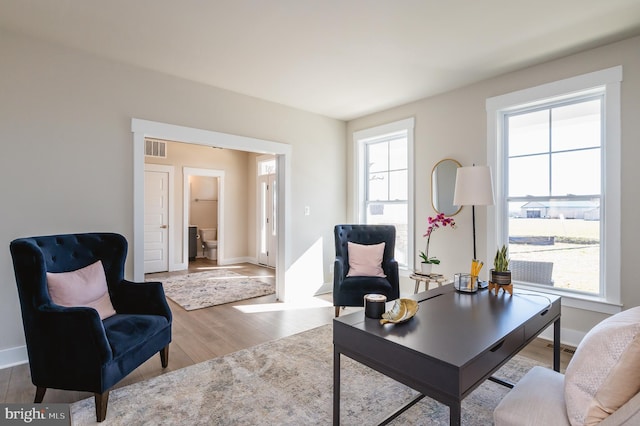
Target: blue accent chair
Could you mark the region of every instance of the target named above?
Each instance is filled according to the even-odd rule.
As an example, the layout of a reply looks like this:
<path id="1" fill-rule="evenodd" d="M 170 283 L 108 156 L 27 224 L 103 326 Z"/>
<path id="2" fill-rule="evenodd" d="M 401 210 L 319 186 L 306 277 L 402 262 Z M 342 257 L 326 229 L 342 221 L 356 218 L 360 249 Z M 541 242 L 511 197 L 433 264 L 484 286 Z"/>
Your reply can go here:
<path id="1" fill-rule="evenodd" d="M 127 252 L 127 241 L 122 235 L 111 233 L 87 233 L 83 234 L 54 235 L 15 239 L 10 245 L 21 308 L 32 381 L 36 388 L 35 403 L 42 402 L 47 388 L 92 392 L 95 394 L 96 417 L 99 423 L 106 418 L 109 390 L 122 379 L 156 353 L 160 354 L 163 369 L 168 365 L 168 352 L 171 335 L 172 315 L 160 282 L 133 283 L 124 279 L 124 269 Z M 74 271 L 99 261 L 103 263 L 111 301 L 117 313 L 103 321 L 95 309 L 87 307 L 63 307 L 52 302 L 48 291 L 46 272 L 60 273 Z"/>
<path id="2" fill-rule="evenodd" d="M 339 317 L 339 310 L 341 306 L 364 306 L 364 295 L 371 293 L 382 294 L 386 296 L 388 301 L 399 298 L 399 283 L 398 262 L 394 259 L 396 230 L 393 225 L 363 225 L 341 224 L 334 227 L 335 248 L 336 254 L 334 265 L 333 305 L 335 309 L 335 316 Z M 382 265 L 386 278 L 378 277 L 363 277 L 357 276 L 347 277 L 349 270 L 348 242 L 366 245 L 385 243 Z"/>

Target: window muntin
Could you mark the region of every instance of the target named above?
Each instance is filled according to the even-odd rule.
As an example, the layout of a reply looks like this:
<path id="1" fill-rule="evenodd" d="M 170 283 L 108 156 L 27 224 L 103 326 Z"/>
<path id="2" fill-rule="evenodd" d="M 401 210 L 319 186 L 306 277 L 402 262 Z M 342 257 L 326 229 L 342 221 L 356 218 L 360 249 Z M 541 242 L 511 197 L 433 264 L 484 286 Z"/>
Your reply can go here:
<path id="1" fill-rule="evenodd" d="M 514 109 L 504 115 L 504 138 L 507 173 L 506 189 L 508 210 L 507 232 L 511 259 L 553 263 L 553 288 L 603 296 L 600 247 L 601 235 L 602 163 L 603 93 L 596 96 L 580 97 L 531 108 Z M 550 284 L 528 283 L 542 286 Z"/>
<path id="2" fill-rule="evenodd" d="M 413 263 L 412 256 L 413 248 L 409 236 L 412 232 L 412 200 L 408 197 L 412 190 L 412 173 L 410 159 L 413 141 L 413 118 L 408 119 L 353 133 L 357 151 L 358 189 L 357 193 L 358 205 L 356 209 L 359 223 L 372 224 L 387 224 L 394 225 L 396 229 L 396 242 L 395 257 L 401 268 L 411 268 Z"/>
<path id="3" fill-rule="evenodd" d="M 368 167 L 365 173 L 366 196 L 364 202 L 364 223 L 371 224 L 390 224 L 396 226 L 396 248 L 395 257 L 400 265 L 407 266 L 408 258 L 408 250 L 406 242 L 408 238 L 407 218 L 408 204 L 408 165 L 407 146 L 408 142 L 405 130 L 402 134 L 383 137 L 364 142 L 365 163 Z"/>

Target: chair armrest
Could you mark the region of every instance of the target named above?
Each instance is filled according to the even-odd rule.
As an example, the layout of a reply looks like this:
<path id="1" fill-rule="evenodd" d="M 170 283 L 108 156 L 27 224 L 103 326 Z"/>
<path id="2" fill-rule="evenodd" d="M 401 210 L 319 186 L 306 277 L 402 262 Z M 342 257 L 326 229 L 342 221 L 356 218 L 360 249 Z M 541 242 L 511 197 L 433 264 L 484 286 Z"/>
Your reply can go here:
<path id="1" fill-rule="evenodd" d="M 342 257 L 336 256 L 334 263 L 334 292 L 338 288 L 340 284 L 343 280 L 346 274 L 346 268 L 344 260 Z"/>
<path id="2" fill-rule="evenodd" d="M 388 280 L 392 287 L 393 291 L 391 295 L 392 299 L 401 297 L 400 296 L 399 285 L 399 271 L 398 262 L 394 259 L 388 259 L 383 261 L 382 268 Z"/>
<path id="3" fill-rule="evenodd" d="M 30 348 L 29 353 L 30 357 L 39 354 L 45 357 L 49 362 L 53 358 L 61 358 L 69 360 L 78 357 L 83 361 L 94 359 L 101 364 L 107 363 L 112 359 L 113 355 L 110 345 L 107 339 L 102 321 L 98 313 L 94 308 L 86 307 L 65 307 L 54 304 L 38 306 L 35 321 L 37 328 L 37 333 L 32 333 L 30 345 L 35 348 Z M 56 365 L 55 361 L 50 365 Z"/>
<path id="4" fill-rule="evenodd" d="M 119 314 L 138 314 L 157 315 L 164 316 L 171 324 L 172 318 L 172 314 L 167 302 L 165 294 L 161 282 L 149 282 L 137 283 L 126 280 L 122 280 L 114 289 L 111 296 L 114 307 Z"/>
<path id="5" fill-rule="evenodd" d="M 604 426 L 635 425 L 640 424 L 640 393 L 638 393 L 609 416 L 604 419 L 599 425 Z"/>
<path id="6" fill-rule="evenodd" d="M 382 264 L 382 268 L 386 275 L 389 277 L 389 276 L 398 277 L 398 262 L 394 259 L 386 259 L 388 260 L 384 260 Z"/>

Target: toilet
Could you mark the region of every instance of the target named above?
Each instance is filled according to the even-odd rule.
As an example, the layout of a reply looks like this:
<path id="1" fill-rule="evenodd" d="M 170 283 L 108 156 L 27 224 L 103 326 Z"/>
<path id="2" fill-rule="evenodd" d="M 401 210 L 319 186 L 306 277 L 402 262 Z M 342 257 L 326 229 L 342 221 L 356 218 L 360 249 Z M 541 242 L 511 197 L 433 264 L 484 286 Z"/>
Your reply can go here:
<path id="1" fill-rule="evenodd" d="M 217 235 L 217 228 L 199 228 L 200 234 L 200 238 L 203 248 L 203 253 L 206 258 L 212 260 L 217 260 L 217 250 L 218 246 Z"/>

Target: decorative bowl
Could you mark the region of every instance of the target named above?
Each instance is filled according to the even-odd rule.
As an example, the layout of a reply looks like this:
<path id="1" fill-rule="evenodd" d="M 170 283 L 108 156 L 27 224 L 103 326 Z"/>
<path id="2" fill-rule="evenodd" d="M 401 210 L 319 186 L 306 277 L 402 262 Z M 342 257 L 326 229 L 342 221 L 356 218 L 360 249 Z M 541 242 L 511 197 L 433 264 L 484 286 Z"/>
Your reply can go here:
<path id="1" fill-rule="evenodd" d="M 406 322 L 415 315 L 419 308 L 418 302 L 414 300 L 405 298 L 401 298 L 396 300 L 392 309 L 382 314 L 382 319 L 380 320 L 380 324 L 392 323 L 395 324 Z"/>

